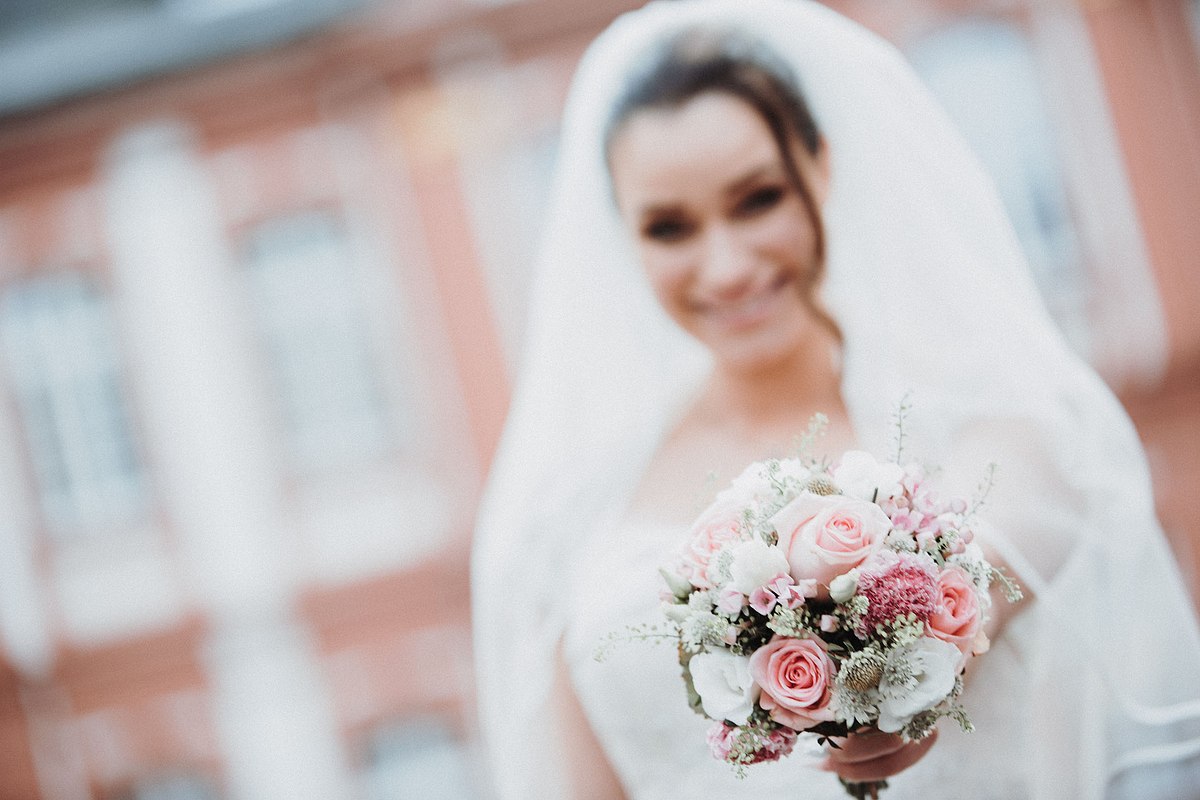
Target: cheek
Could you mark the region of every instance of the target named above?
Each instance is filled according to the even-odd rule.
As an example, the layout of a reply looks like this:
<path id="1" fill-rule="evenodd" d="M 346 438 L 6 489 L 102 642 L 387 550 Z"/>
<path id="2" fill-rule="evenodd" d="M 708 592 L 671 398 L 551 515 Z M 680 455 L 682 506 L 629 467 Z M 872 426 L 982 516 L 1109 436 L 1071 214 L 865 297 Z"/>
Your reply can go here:
<path id="1" fill-rule="evenodd" d="M 784 203 L 749 226 L 746 232 L 750 245 L 762 255 L 769 257 L 774 262 L 793 266 L 799 271 L 807 273 L 812 269 L 815 256 L 816 234 L 799 200 L 792 200 Z"/>
<path id="2" fill-rule="evenodd" d="M 640 248 L 640 256 L 649 284 L 660 303 L 670 312 L 677 313 L 686 309 L 686 293 L 691 277 L 695 272 L 691 255 L 686 247 L 676 247 L 668 248 L 646 245 Z"/>

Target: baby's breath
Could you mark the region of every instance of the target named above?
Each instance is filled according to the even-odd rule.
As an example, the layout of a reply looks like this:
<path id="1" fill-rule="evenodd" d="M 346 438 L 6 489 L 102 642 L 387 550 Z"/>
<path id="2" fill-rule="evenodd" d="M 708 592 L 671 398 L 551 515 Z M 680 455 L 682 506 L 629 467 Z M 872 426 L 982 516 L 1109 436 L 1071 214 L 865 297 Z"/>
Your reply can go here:
<path id="1" fill-rule="evenodd" d="M 892 530 L 887 535 L 885 539 L 885 543 L 891 550 L 915 553 L 917 550 L 916 542 L 910 534 L 900 530 Z"/>
<path id="2" fill-rule="evenodd" d="M 992 567 L 990 577 L 992 581 L 999 583 L 1007 601 L 1013 603 L 1020 601 L 1024 596 L 1022 591 L 1018 585 L 1007 575 L 1000 568 Z"/>
<path id="3" fill-rule="evenodd" d="M 766 626 L 772 631 L 782 636 L 797 638 L 805 638 L 810 635 L 814 627 L 809 613 L 802 607 L 798 609 L 789 609 L 782 605 L 777 605 L 771 614 Z"/>
<path id="4" fill-rule="evenodd" d="M 724 641 L 730 627 L 728 621 L 712 613 L 696 613 L 689 617 L 682 623 L 680 637 L 685 649 L 691 652 L 696 652 L 702 647 L 719 647 L 724 645 Z"/>
<path id="5" fill-rule="evenodd" d="M 702 613 L 706 612 L 710 612 L 713 607 L 713 603 L 712 592 L 705 590 L 701 590 L 692 593 L 687 602 L 688 607 L 693 611 Z"/>
<path id="6" fill-rule="evenodd" d="M 969 576 L 979 592 L 982 599 L 987 603 L 987 595 L 993 571 L 991 566 L 975 558 L 960 554 L 947 557 L 946 562 L 962 569 Z"/>
<path id="7" fill-rule="evenodd" d="M 990 493 L 994 486 L 998 465 L 994 463 L 989 463 L 985 476 L 983 480 L 978 487 L 970 505 L 963 517 L 964 521 L 971 519 L 975 514 L 985 503 Z"/>
<path id="8" fill-rule="evenodd" d="M 934 710 L 927 710 L 917 714 L 899 731 L 903 739 L 910 741 L 918 741 L 927 737 L 933 730 L 940 715 Z"/>
<path id="9" fill-rule="evenodd" d="M 632 642 L 641 642 L 660 643 L 669 642 L 674 643 L 678 642 L 680 634 L 680 626 L 670 623 L 645 623 L 631 626 L 621 631 L 610 632 L 603 637 L 593 653 L 593 659 L 598 662 L 603 662 L 621 645 Z"/>
<path id="10" fill-rule="evenodd" d="M 720 585 L 729 581 L 731 577 L 730 570 L 733 559 L 733 555 L 730 549 L 724 548 L 717 552 L 710 562 L 709 569 L 709 575 L 715 584 Z"/>
<path id="11" fill-rule="evenodd" d="M 863 626 L 863 619 L 869 610 L 870 602 L 866 596 L 859 594 L 855 594 L 844 603 L 838 605 L 835 611 L 835 616 L 839 618 L 844 628 L 851 630 L 860 630 Z"/>
<path id="12" fill-rule="evenodd" d="M 797 457 L 802 461 L 813 461 L 811 452 L 818 438 L 824 434 L 829 424 L 829 419 L 825 414 L 818 412 L 811 417 L 807 428 L 804 434 L 800 436 L 796 446 Z"/>
<path id="13" fill-rule="evenodd" d="M 917 641 L 925 635 L 925 624 L 914 614 L 910 613 L 876 626 L 876 634 L 882 639 L 889 642 L 893 647 L 904 647 Z"/>
<path id="14" fill-rule="evenodd" d="M 903 395 L 892 418 L 893 426 L 893 439 L 895 450 L 893 461 L 898 464 L 902 463 L 906 437 L 905 423 L 912 408 L 910 390 Z"/>

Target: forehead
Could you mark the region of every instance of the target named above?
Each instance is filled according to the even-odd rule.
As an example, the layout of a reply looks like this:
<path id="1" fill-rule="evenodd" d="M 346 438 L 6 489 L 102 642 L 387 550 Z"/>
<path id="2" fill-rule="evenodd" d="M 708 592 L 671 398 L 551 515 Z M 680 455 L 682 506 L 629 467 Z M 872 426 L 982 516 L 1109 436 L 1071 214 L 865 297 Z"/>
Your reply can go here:
<path id="1" fill-rule="evenodd" d="M 610 161 L 614 186 L 621 202 L 653 203 L 676 202 L 687 197 L 697 197 L 708 191 L 717 191 L 752 170 L 779 163 L 779 154 L 766 122 L 749 104 L 727 93 L 708 92 L 697 96 L 679 107 L 646 109 L 634 113 L 623 125 L 613 140 Z"/>

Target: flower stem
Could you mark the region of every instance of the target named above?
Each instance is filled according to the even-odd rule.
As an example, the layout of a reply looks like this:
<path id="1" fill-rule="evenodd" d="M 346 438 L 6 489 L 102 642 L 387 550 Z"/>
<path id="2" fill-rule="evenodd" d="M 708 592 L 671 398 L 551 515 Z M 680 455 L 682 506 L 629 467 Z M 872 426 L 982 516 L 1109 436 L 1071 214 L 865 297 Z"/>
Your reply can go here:
<path id="1" fill-rule="evenodd" d="M 888 786 L 887 781 L 854 782 L 839 778 L 848 795 L 858 800 L 879 800 L 880 792 Z"/>

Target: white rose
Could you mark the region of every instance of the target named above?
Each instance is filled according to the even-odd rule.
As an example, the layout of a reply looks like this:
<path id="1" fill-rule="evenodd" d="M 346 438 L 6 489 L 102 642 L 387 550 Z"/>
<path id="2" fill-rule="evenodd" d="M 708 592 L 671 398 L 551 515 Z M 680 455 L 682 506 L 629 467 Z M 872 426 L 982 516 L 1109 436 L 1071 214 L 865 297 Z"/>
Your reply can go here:
<path id="1" fill-rule="evenodd" d="M 953 644 L 929 637 L 925 637 L 905 647 L 896 649 L 889 653 L 883 677 L 879 686 L 880 699 L 878 729 L 887 732 L 898 732 L 917 714 L 932 708 L 942 702 L 953 690 L 962 654 Z M 912 681 L 904 681 L 905 675 L 911 675 Z"/>
<path id="2" fill-rule="evenodd" d="M 746 723 L 761 690 L 751 677 L 748 657 L 738 656 L 726 650 L 714 650 L 693 655 L 688 665 L 694 688 L 699 695 L 705 714 L 715 720 L 727 720 L 740 726 Z"/>
<path id="3" fill-rule="evenodd" d="M 754 590 L 766 585 L 779 575 L 788 573 L 789 568 L 787 559 L 779 548 L 768 545 L 760 539 L 756 539 L 739 543 L 731 549 L 732 559 L 729 570 L 731 578 L 729 585 L 745 595 L 750 595 Z"/>
<path id="4" fill-rule="evenodd" d="M 870 453 L 862 451 L 848 451 L 843 456 L 839 465 L 832 472 L 833 481 L 845 495 L 872 502 L 880 502 L 888 498 L 899 496 L 904 492 L 901 483 L 904 476 L 904 469 L 896 464 L 888 462 L 879 463 Z"/>

